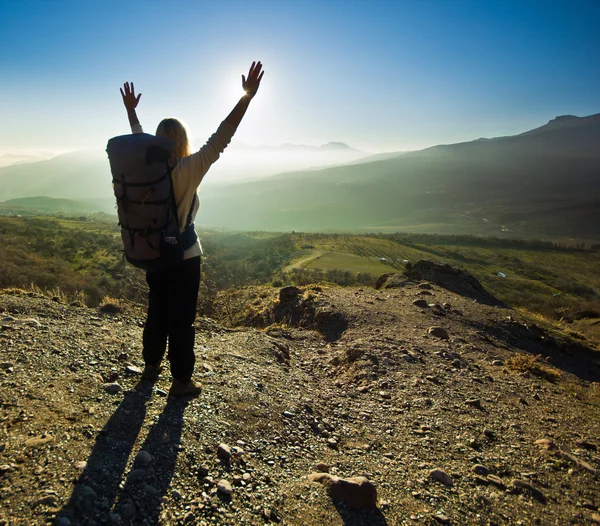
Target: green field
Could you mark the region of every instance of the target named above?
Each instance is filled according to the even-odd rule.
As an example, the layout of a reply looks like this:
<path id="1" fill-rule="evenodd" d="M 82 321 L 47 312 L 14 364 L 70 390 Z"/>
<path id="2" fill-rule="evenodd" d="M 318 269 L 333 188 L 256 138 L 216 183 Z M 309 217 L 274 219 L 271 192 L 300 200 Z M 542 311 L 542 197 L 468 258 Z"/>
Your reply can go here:
<path id="1" fill-rule="evenodd" d="M 386 272 L 394 271 L 394 268 L 387 261 L 382 261 L 376 257 L 366 257 L 348 253 L 331 251 L 315 250 L 305 251 L 289 265 L 293 268 L 299 268 L 327 270 L 337 269 L 354 273 L 364 273 L 376 276 L 380 275 Z"/>

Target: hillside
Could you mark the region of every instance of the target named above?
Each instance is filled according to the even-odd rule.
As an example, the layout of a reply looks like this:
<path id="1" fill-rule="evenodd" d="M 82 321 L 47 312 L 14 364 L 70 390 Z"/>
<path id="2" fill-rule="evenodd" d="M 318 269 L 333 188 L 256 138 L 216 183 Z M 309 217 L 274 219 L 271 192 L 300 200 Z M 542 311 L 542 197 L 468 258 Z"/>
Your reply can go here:
<path id="1" fill-rule="evenodd" d="M 290 230 L 306 231 L 352 229 L 449 233 L 465 233 L 514 237 L 570 237 L 600 239 L 600 207 L 596 196 L 600 182 L 600 117 L 562 119 L 522 135 L 435 147 L 375 162 L 362 163 L 310 172 L 298 172 L 283 174 L 266 180 L 221 188 L 206 187 L 203 194 L 202 222 L 206 225 L 235 228 L 243 224 L 245 229 Z"/>
<path id="2" fill-rule="evenodd" d="M 105 152 L 101 150 L 90 150 L 65 153 L 50 159 L 22 164 L 0 167 L 0 201 L 18 198 L 41 196 L 81 200 L 93 203 L 107 213 L 114 212 L 114 198 L 111 186 L 111 176 L 108 160 Z M 329 143 L 317 147 L 289 144 L 278 146 L 251 147 L 234 141 L 220 161 L 212 167 L 208 181 L 216 185 L 235 180 L 245 180 L 272 175 L 292 169 L 309 169 L 355 161 L 368 155 L 343 143 Z"/>
<path id="3" fill-rule="evenodd" d="M 0 523 L 42 525 L 140 524 L 259 525 L 278 522 L 291 525 L 508 524 L 588 524 L 600 521 L 597 509 L 600 423 L 599 353 L 499 304 L 489 297 L 451 292 L 432 281 L 396 282 L 397 288 L 309 288 L 304 289 L 248 288 L 233 294 L 242 299 L 233 330 L 205 317 L 197 321 L 197 377 L 205 388 L 198 400 L 176 400 L 165 396 L 170 382 L 166 371 L 155 386 L 139 380 L 143 308 L 130 304 L 117 313 L 71 306 L 17 291 L 0 293 L 0 324 L 2 425 L 0 433 Z M 377 509 L 356 510 L 328 497 L 324 487 L 307 479 L 312 472 L 326 470 L 340 477 L 366 476 L 377 489 Z M 218 457 L 218 444 L 230 445 L 231 458 L 224 449 Z"/>
<path id="4" fill-rule="evenodd" d="M 479 279 L 485 287 L 504 302 L 556 323 L 564 329 L 574 331 L 600 344 L 600 255 L 598 246 L 585 248 L 580 244 L 556 244 L 539 241 L 507 240 L 462 236 L 406 235 L 354 235 L 251 232 L 246 234 L 198 230 L 205 253 L 203 260 L 203 286 L 199 308 L 207 315 L 212 315 L 216 291 L 253 284 L 305 285 L 311 283 L 372 286 L 381 274 L 402 270 L 406 263 L 426 259 L 448 263 L 466 269 Z M 145 302 L 147 291 L 143 272 L 125 263 L 122 256 L 122 243 L 116 221 L 98 216 L 85 220 L 80 219 L 46 217 L 0 217 L 0 287 L 37 288 L 52 297 L 63 297 L 95 307 L 107 296 Z"/>
<path id="5" fill-rule="evenodd" d="M 204 228 L 227 228 L 236 230 L 363 231 L 490 235 L 513 238 L 573 238 L 600 241 L 600 205 L 597 198 L 600 181 L 600 116 L 587 117 L 561 116 L 536 129 L 514 136 L 437 146 L 416 152 L 385 154 L 360 159 L 364 154 L 341 143 L 330 143 L 317 148 L 297 145 L 257 148 L 233 145 L 211 170 L 202 184 L 200 193 L 202 204 L 196 224 Z M 0 200 L 24 197 L 45 196 L 89 201 L 94 196 L 94 206 L 107 213 L 115 213 L 106 154 L 77 152 L 46 161 L 0 169 Z M 341 162 L 350 164 L 320 169 L 314 167 Z M 269 177 L 256 178 L 275 173 L 274 169 L 287 172 Z M 226 172 L 239 181 L 232 183 Z M 339 154 L 351 156 L 341 161 Z M 239 179 L 255 179 L 242 184 Z"/>

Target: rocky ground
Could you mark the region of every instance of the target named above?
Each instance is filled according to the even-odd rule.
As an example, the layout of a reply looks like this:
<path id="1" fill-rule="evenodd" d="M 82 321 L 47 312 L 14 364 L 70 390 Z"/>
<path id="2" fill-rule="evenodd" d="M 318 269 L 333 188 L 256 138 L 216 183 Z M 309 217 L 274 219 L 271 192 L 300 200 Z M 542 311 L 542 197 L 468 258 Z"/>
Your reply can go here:
<path id="1" fill-rule="evenodd" d="M 229 329 L 206 317 L 197 321 L 196 376 L 205 389 L 197 400 L 168 398 L 168 369 L 154 385 L 140 380 L 143 309 L 132 305 L 114 313 L 63 304 L 34 294 L 15 291 L 0 294 L 0 525 L 196 524 L 247 525 L 274 523 L 295 525 L 506 524 L 600 524 L 600 410 L 600 356 L 597 351 L 476 293 L 460 294 L 429 282 L 395 279 L 378 290 L 366 288 L 245 289 L 237 322 L 248 325 Z M 360 496 L 332 500 L 325 486 L 326 476 L 308 476 L 327 471 L 335 478 L 366 477 L 377 490 L 376 507 L 353 509 Z"/>

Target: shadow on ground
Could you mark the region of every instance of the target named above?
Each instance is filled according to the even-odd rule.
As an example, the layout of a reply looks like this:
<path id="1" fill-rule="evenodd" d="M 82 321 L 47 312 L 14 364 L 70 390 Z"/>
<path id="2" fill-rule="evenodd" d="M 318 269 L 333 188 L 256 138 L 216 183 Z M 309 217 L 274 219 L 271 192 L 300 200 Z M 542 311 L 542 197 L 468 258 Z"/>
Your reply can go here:
<path id="1" fill-rule="evenodd" d="M 332 500 L 343 522 L 343 526 L 387 526 L 388 524 L 382 512 L 378 508 L 374 508 L 361 510 L 354 510 L 350 509 L 338 501 Z"/>
<path id="2" fill-rule="evenodd" d="M 80 477 L 75 482 L 73 492 L 67 504 L 58 512 L 57 517 L 68 517 L 73 525 L 97 524 L 97 520 L 120 519 L 110 514 L 117 512 L 123 524 L 137 523 L 141 517 L 151 520 L 158 516 L 162 497 L 169 487 L 174 471 L 183 424 L 183 414 L 188 402 L 170 398 L 158 420 L 152 427 L 141 449 L 150 455 L 138 455 L 125 483 L 121 484 L 127 465 L 146 415 L 146 405 L 152 394 L 153 387 L 151 383 L 141 381 L 131 391 L 125 392 L 123 400 L 97 436 L 96 442 Z M 136 505 L 131 498 L 132 491 L 143 491 L 143 498 Z"/>
<path id="3" fill-rule="evenodd" d="M 481 333 L 486 340 L 493 344 L 501 347 L 505 346 L 528 353 L 535 356 L 540 355 L 551 365 L 576 376 L 582 380 L 596 382 L 600 381 L 600 351 L 554 330 L 544 328 L 534 323 L 525 323 L 515 320 L 509 319 L 492 324 L 473 321 L 466 323 Z"/>
<path id="4" fill-rule="evenodd" d="M 169 489 L 175 471 L 177 456 L 180 449 L 184 413 L 189 400 L 170 397 L 157 422 L 153 425 L 140 449 L 144 454 L 138 454 L 122 490 L 118 494 L 115 510 L 126 524 L 131 523 L 137 524 L 143 522 L 153 524 L 157 523 L 163 498 Z"/>

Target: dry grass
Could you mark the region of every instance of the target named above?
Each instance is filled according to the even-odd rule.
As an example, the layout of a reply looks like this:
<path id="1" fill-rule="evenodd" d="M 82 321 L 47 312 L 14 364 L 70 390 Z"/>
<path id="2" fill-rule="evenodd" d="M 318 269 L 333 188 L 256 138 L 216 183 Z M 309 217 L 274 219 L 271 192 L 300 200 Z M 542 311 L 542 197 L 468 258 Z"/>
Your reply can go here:
<path id="1" fill-rule="evenodd" d="M 109 314 L 116 314 L 124 311 L 125 307 L 125 304 L 123 300 L 114 298 L 109 296 L 105 296 L 101 301 L 98 308 L 101 312 Z"/>
<path id="2" fill-rule="evenodd" d="M 560 379 L 561 375 L 559 371 L 542 363 L 541 355 L 535 356 L 527 354 L 518 353 L 508 359 L 505 363 L 506 367 L 510 370 L 521 373 L 526 373 L 537 377 L 542 378 L 554 383 Z"/>

